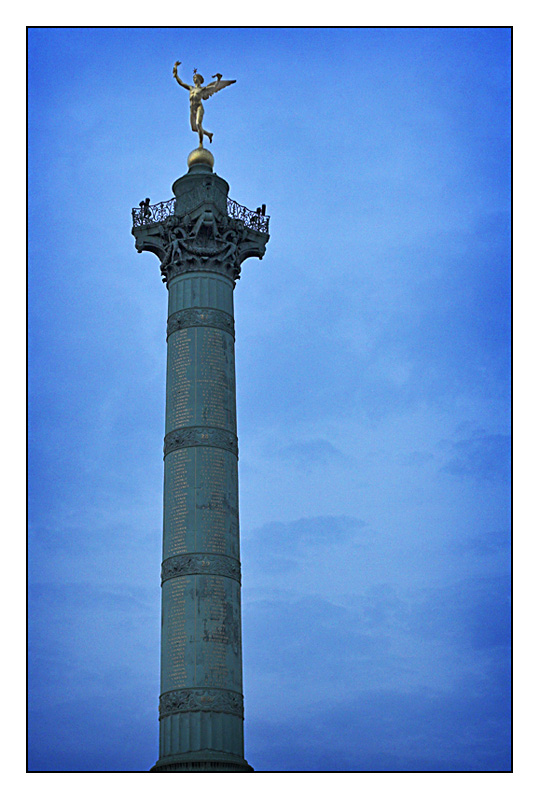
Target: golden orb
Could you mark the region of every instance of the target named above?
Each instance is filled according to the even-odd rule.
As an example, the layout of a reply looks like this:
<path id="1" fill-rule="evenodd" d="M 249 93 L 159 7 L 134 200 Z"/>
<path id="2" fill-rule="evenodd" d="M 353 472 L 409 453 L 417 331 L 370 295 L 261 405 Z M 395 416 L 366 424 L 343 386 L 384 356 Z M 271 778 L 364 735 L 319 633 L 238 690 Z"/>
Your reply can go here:
<path id="1" fill-rule="evenodd" d="M 203 148 L 197 148 L 191 152 L 188 156 L 187 161 L 188 168 L 200 164 L 208 165 L 212 169 L 214 165 L 214 158 L 211 152 Z"/>

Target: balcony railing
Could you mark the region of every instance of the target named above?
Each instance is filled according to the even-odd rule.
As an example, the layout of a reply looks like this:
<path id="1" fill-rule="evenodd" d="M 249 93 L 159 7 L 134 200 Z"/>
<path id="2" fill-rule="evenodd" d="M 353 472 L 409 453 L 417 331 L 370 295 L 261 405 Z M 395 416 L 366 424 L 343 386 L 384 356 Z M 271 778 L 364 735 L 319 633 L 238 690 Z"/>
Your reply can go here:
<path id="1" fill-rule="evenodd" d="M 146 204 L 143 200 L 138 208 L 132 208 L 133 227 L 138 228 L 151 225 L 162 222 L 174 214 L 174 206 L 176 198 L 171 198 L 173 199 L 152 205 Z M 269 221 L 270 217 L 259 211 L 252 211 L 233 200 L 227 197 L 227 212 L 229 217 L 242 221 L 244 225 L 252 230 L 267 234 L 269 230 Z"/>
<path id="2" fill-rule="evenodd" d="M 141 227 L 162 222 L 174 213 L 174 206 L 176 198 L 172 198 L 171 200 L 158 203 L 154 205 L 146 205 L 144 201 L 139 204 L 139 208 L 132 208 L 133 227 Z"/>
<path id="3" fill-rule="evenodd" d="M 244 225 L 252 230 L 267 234 L 269 231 L 269 221 L 270 217 L 259 211 L 252 211 L 228 197 L 227 200 L 227 212 L 229 217 L 242 221 Z"/>

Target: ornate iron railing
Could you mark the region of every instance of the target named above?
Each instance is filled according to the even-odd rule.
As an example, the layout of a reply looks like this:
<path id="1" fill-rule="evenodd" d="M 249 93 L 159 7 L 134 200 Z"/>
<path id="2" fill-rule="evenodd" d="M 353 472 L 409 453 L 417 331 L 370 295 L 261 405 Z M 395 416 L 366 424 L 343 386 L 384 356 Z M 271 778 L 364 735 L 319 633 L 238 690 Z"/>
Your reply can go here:
<path id="1" fill-rule="evenodd" d="M 137 228 L 162 222 L 174 213 L 174 206 L 176 198 L 153 205 L 146 204 L 144 200 L 140 203 L 138 208 L 132 208 L 133 227 Z M 252 211 L 233 200 L 227 197 L 227 212 L 229 217 L 240 220 L 250 229 L 267 234 L 269 230 L 269 216 L 259 211 Z"/>
<path id="2" fill-rule="evenodd" d="M 229 217 L 240 220 L 249 228 L 256 231 L 267 234 L 269 230 L 269 216 L 266 215 L 259 211 L 254 212 L 245 207 L 228 197 L 227 200 L 227 212 Z"/>
<path id="3" fill-rule="evenodd" d="M 174 213 L 174 205 L 176 197 L 170 200 L 152 205 L 146 204 L 144 200 L 139 204 L 139 208 L 132 209 L 133 227 L 140 227 L 157 223 L 162 222 Z"/>

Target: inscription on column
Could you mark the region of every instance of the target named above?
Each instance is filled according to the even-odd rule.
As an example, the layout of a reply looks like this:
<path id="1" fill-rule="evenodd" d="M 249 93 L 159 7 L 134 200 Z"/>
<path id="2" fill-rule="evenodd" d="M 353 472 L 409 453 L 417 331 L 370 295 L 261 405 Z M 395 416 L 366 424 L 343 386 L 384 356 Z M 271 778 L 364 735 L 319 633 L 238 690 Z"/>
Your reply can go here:
<path id="1" fill-rule="evenodd" d="M 238 559 L 239 555 L 238 535 L 239 537 L 237 467 L 236 458 L 230 453 L 214 448 L 198 448 L 198 477 L 197 512 L 200 523 L 200 547 L 208 552 L 230 555 Z"/>
<path id="2" fill-rule="evenodd" d="M 192 342 L 197 333 L 197 329 L 191 330 L 181 330 L 169 339 L 169 350 L 168 381 L 169 393 L 168 402 L 171 406 L 168 410 L 168 428 L 172 429 L 185 425 L 193 424 L 195 417 L 194 387 L 192 377 L 193 373 Z"/>
<path id="3" fill-rule="evenodd" d="M 180 577 L 170 582 L 170 587 L 168 595 L 167 622 L 165 662 L 168 666 L 167 683 L 171 686 L 180 686 L 185 685 L 188 677 L 186 667 L 186 655 L 187 635 L 185 625 L 185 592 L 189 579 L 185 577 Z"/>
<path id="4" fill-rule="evenodd" d="M 187 552 L 187 530 L 189 514 L 188 503 L 188 469 L 190 457 L 190 450 L 179 450 L 170 455 L 169 473 L 170 493 L 166 503 L 166 511 L 168 518 L 165 522 L 165 530 L 166 534 L 165 549 L 167 555 Z"/>
<path id="5" fill-rule="evenodd" d="M 208 686 L 225 687 L 229 684 L 229 670 L 227 662 L 227 652 L 229 641 L 228 623 L 232 623 L 232 611 L 231 598 L 226 596 L 225 579 L 219 576 L 208 576 L 201 585 L 200 592 L 204 596 L 205 606 L 205 615 L 202 639 L 205 644 L 202 653 L 202 661 L 205 673 L 204 682 Z"/>
<path id="6" fill-rule="evenodd" d="M 210 685 L 223 686 L 227 685 L 229 674 L 227 666 L 227 646 L 229 642 L 227 623 L 232 621 L 232 610 L 230 604 L 226 602 L 226 596 L 223 577 L 210 577 L 208 581 L 211 594 L 209 605 L 209 617 L 212 627 L 209 639 L 211 645 L 208 663 L 209 679 Z"/>
<path id="7" fill-rule="evenodd" d="M 199 398 L 201 406 L 201 423 L 236 430 L 236 421 L 234 395 L 234 376 L 233 345 L 231 337 L 221 331 L 210 328 L 202 328 L 201 332 L 202 336 L 200 342 L 198 384 Z"/>
<path id="8" fill-rule="evenodd" d="M 226 553 L 226 517 L 225 494 L 227 488 L 225 469 L 225 456 L 218 451 L 205 448 L 201 452 L 200 464 L 202 492 L 205 496 L 201 506 L 201 519 L 204 528 L 207 532 L 206 547 L 211 552 Z"/>

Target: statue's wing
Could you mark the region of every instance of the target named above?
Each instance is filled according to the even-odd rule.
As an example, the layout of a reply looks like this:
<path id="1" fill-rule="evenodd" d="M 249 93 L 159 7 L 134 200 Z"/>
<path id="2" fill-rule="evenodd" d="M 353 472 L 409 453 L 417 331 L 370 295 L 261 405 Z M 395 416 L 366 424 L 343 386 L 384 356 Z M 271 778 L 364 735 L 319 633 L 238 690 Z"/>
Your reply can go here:
<path id="1" fill-rule="evenodd" d="M 206 100 L 214 94 L 224 88 L 236 82 L 236 80 L 216 80 L 204 87 L 203 91 L 202 98 Z"/>

